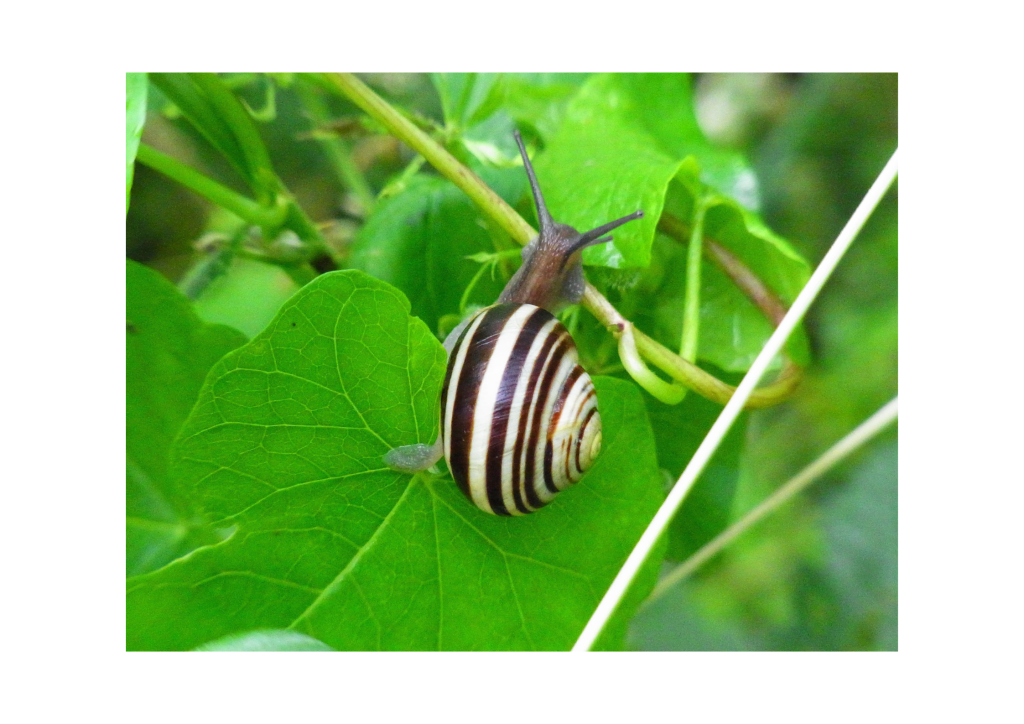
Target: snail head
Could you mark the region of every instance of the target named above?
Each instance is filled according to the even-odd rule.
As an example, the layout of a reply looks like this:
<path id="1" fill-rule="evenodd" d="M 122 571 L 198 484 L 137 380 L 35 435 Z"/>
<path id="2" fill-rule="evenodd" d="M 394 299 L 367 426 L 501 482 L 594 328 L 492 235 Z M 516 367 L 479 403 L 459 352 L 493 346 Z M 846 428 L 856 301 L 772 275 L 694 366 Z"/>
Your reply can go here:
<path id="1" fill-rule="evenodd" d="M 534 198 L 540 229 L 539 235 L 523 249 L 523 264 L 511 279 L 499 298 L 499 302 L 529 303 L 546 309 L 554 314 L 568 305 L 578 303 L 582 298 L 585 286 L 581 252 L 586 247 L 610 241 L 614 238 L 606 233 L 630 221 L 644 216 L 640 210 L 583 233 L 568 225 L 555 222 L 548 211 L 533 169 L 520 135 L 517 129 L 514 135 L 520 151 Z"/>

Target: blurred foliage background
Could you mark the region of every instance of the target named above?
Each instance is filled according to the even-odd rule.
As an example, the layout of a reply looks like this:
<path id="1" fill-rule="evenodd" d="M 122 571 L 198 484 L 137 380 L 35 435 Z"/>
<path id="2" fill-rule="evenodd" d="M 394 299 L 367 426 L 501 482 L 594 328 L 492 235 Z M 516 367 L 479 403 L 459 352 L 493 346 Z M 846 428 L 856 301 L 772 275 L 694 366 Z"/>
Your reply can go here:
<path id="1" fill-rule="evenodd" d="M 642 609 L 631 625 L 628 646 L 648 650 L 760 649 L 787 650 L 897 649 L 897 432 L 891 429 L 735 543 L 693 577 Z M 897 75 L 706 74 L 694 76 L 696 113 L 704 131 L 716 143 L 742 152 L 754 165 L 761 192 L 761 210 L 766 222 L 814 264 L 818 263 L 897 144 Z M 748 416 L 732 515 L 736 519 L 897 394 L 897 188 L 891 189 L 805 320 L 813 361 L 796 395 L 784 404 Z M 413 158 L 411 152 L 392 138 L 339 128 L 370 187 L 371 196 L 348 191 L 313 133 L 292 85 L 271 83 L 265 75 L 225 76 L 258 117 L 274 120 L 259 126 L 278 173 L 336 253 L 313 262 L 319 272 L 334 268 L 358 229 L 366 202 L 392 182 Z M 187 292 L 196 261 L 210 255 L 231 225 L 231 219 L 209 202 L 144 165 L 136 164 L 127 229 L 127 257 L 151 266 Z M 235 256 L 229 269 L 193 300 L 197 312 L 206 321 L 228 324 L 251 337 L 261 330 L 299 286 L 282 268 Z M 162 99 L 153 86 L 143 140 L 215 178 L 232 179 L 231 169 Z M 426 74 L 364 74 L 363 79 L 396 102 L 428 118 L 442 120 L 441 102 Z M 355 108 L 333 98 L 323 118 L 355 115 Z"/>
<path id="2" fill-rule="evenodd" d="M 897 650 L 897 432 L 893 428 L 735 543 L 696 576 L 644 610 L 634 623 L 632 645 L 649 649 L 866 649 Z M 766 221 L 815 264 L 820 260 L 897 144 L 897 75 L 845 74 L 792 76 L 703 75 L 697 82 L 698 114 L 707 132 L 720 142 L 740 147 L 754 164 L 760 180 Z M 897 394 L 898 316 L 898 237 L 897 188 L 893 186 L 809 312 L 806 323 L 814 360 L 795 396 L 784 405 L 750 414 L 733 516 L 737 518 Z"/>

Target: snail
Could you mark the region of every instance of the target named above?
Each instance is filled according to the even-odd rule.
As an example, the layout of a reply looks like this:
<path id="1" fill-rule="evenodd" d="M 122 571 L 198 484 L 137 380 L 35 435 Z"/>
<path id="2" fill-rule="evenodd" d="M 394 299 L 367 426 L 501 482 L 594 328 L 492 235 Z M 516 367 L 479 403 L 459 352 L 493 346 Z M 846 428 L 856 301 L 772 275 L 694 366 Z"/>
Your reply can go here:
<path id="1" fill-rule="evenodd" d="M 582 299 L 585 286 L 580 252 L 586 247 L 612 240 L 603 234 L 644 214 L 640 210 L 585 233 L 552 221 L 518 130 L 514 132 L 534 198 L 541 232 L 522 249 L 522 264 L 494 303 L 458 325 L 443 342 L 449 358 L 441 396 L 441 433 L 433 445 L 418 444 L 394 448 L 383 459 L 393 469 L 410 474 L 430 467 L 444 456 L 459 488 L 480 510 L 497 515 L 526 515 L 551 501 L 558 492 L 579 480 L 601 451 L 601 424 L 593 382 L 579 364 L 575 343 L 555 314 Z"/>

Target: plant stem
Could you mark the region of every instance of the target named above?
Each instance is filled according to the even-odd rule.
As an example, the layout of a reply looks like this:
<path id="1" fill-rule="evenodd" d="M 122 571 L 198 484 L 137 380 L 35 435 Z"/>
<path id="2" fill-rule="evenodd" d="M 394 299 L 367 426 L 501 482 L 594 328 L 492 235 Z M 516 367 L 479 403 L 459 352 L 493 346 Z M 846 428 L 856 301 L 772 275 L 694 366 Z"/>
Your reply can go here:
<path id="1" fill-rule="evenodd" d="M 702 547 L 689 558 L 660 580 L 643 605 L 648 605 L 691 574 L 724 549 L 727 545 L 784 504 L 881 432 L 898 417 L 898 398 L 895 398 L 834 445 L 820 457 L 783 485 L 739 520 Z"/>
<path id="2" fill-rule="evenodd" d="M 720 267 L 736 285 L 765 315 L 774 326 L 778 325 L 786 312 L 786 306 L 778 296 L 751 270 L 730 251 L 714 239 L 704 237 L 703 242 L 703 250 L 706 256 Z M 663 212 L 657 227 L 659 231 L 681 243 L 686 244 L 692 233 L 691 229 L 683 222 L 668 212 Z"/>
<path id="3" fill-rule="evenodd" d="M 629 375 L 639 384 L 657 399 L 665 404 L 672 405 L 678 404 L 684 399 L 687 388 L 677 382 L 668 383 L 659 378 L 648 368 L 639 355 L 635 342 L 633 324 L 627 323 L 619 340 L 619 355 L 623 365 Z"/>
<path id="4" fill-rule="evenodd" d="M 325 84 L 348 98 L 391 131 L 397 137 L 426 158 L 435 168 L 469 196 L 483 212 L 492 218 L 519 244 L 524 245 L 538 233 L 479 178 L 440 145 L 351 74 L 332 73 L 322 76 Z M 636 347 L 642 355 L 683 385 L 716 402 L 725 404 L 736 389 L 680 357 L 638 330 L 634 330 Z M 618 340 L 628 323 L 601 293 L 588 282 L 585 288 L 583 304 Z M 789 396 L 800 377 L 785 368 L 777 381 L 756 392 L 750 399 L 750 407 L 760 407 L 775 404 Z"/>
<path id="5" fill-rule="evenodd" d="M 281 226 L 288 214 L 288 204 L 280 202 L 272 207 L 264 206 L 220 184 L 201 173 L 169 156 L 160 152 L 145 144 L 140 144 L 137 155 L 137 160 L 187 187 L 216 204 L 230 211 L 249 223 L 265 228 L 277 228 Z"/>
<path id="6" fill-rule="evenodd" d="M 698 198 L 694 206 L 693 226 L 687 253 L 686 281 L 681 345 L 679 356 L 688 362 L 696 363 L 699 343 L 700 301 L 703 228 L 707 202 L 704 198 Z"/>
<path id="7" fill-rule="evenodd" d="M 345 73 L 331 73 L 323 75 L 327 84 L 351 100 L 371 116 L 386 126 L 395 136 L 425 157 L 430 164 L 463 191 L 486 213 L 493 218 L 508 232 L 511 237 L 524 246 L 537 232 L 477 176 L 428 135 L 376 94 L 354 75 Z"/>
<path id="8" fill-rule="evenodd" d="M 639 330 L 634 330 L 637 348 L 646 359 L 674 379 L 679 381 L 705 398 L 723 405 L 727 404 L 734 394 L 737 388 L 722 381 L 672 352 Z M 771 384 L 755 390 L 749 397 L 744 406 L 748 409 L 764 408 L 778 404 L 789 397 L 802 379 L 802 370 L 787 360 L 779 375 Z"/>

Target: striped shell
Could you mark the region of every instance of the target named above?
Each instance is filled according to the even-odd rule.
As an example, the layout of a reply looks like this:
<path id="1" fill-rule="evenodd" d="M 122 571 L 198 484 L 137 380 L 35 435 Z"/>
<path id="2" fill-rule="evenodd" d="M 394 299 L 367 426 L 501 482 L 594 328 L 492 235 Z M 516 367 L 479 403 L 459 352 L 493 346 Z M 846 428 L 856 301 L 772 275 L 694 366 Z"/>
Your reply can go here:
<path id="1" fill-rule="evenodd" d="M 599 454 L 601 443 L 601 424 L 593 382 L 579 364 L 576 347 L 566 328 L 549 312 L 535 305 L 508 303 L 488 307 L 472 319 L 451 351 L 441 399 L 444 454 L 453 476 L 463 492 L 483 511 L 499 515 L 525 515 L 548 503 L 561 490 L 580 479 Z"/>

